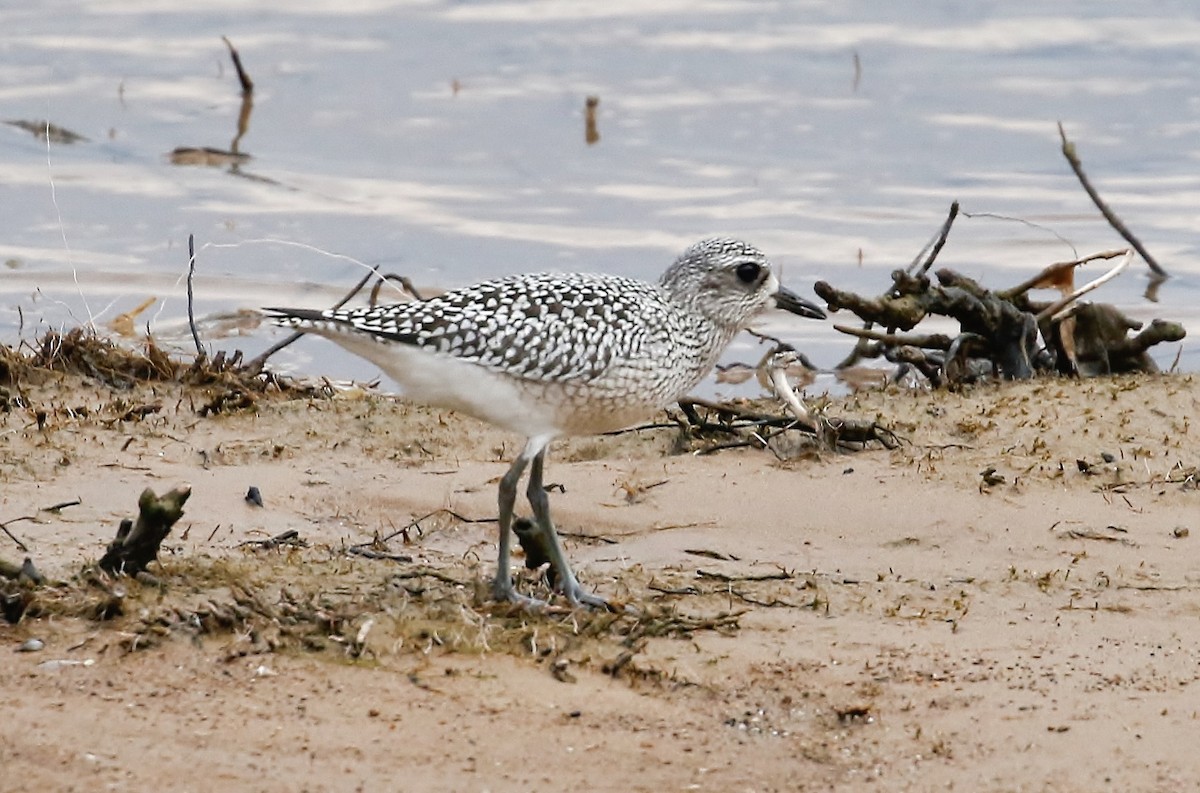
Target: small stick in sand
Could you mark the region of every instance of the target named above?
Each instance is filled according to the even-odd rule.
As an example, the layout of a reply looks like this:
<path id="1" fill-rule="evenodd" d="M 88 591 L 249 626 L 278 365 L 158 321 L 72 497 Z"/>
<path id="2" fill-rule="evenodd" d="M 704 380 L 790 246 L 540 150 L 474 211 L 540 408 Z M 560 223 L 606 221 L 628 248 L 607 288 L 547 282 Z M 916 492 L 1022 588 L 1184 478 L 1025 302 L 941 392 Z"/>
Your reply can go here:
<path id="1" fill-rule="evenodd" d="M 203 360 L 207 357 L 200 340 L 195 321 L 193 281 L 196 261 L 194 245 L 194 235 L 189 234 L 188 240 L 189 258 L 189 267 L 187 281 L 188 316 L 190 328 L 199 359 Z"/>

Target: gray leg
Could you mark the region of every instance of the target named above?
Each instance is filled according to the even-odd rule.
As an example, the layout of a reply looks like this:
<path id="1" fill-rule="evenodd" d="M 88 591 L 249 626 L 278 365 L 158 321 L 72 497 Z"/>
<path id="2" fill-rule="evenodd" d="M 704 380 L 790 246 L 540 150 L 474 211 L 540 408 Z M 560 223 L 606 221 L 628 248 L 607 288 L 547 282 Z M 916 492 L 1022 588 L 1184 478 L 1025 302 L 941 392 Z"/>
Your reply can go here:
<path id="1" fill-rule="evenodd" d="M 533 605 L 538 602 L 516 592 L 513 586 L 510 569 L 510 560 L 512 537 L 511 527 L 518 483 L 530 458 L 527 454 L 528 446 L 516 459 L 500 481 L 499 488 L 499 554 L 496 574 L 493 583 L 493 596 L 497 600 Z"/>
<path id="2" fill-rule="evenodd" d="M 583 589 L 572 571 L 549 513 L 549 501 L 543 485 L 543 471 L 545 452 L 544 446 L 533 458 L 528 482 L 527 495 L 538 529 L 545 534 L 551 562 L 557 574 L 559 588 L 572 606 L 583 604 L 607 609 L 611 608 L 607 601 Z"/>

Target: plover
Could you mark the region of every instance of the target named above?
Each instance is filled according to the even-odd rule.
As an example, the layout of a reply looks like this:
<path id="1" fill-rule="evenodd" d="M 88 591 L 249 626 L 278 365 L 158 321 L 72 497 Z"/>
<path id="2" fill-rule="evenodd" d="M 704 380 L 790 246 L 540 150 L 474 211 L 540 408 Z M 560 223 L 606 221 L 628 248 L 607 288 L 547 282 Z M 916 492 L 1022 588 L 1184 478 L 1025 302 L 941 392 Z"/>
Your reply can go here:
<path id="1" fill-rule="evenodd" d="M 825 318 L 820 308 L 781 286 L 764 253 L 742 241 L 713 237 L 691 246 L 668 268 L 656 284 L 615 275 L 550 273 L 513 275 L 457 289 L 428 299 L 367 308 L 327 310 L 268 308 L 277 324 L 325 337 L 378 366 L 415 401 L 459 411 L 526 437 L 525 446 L 499 484 L 499 558 L 492 588 L 494 598 L 537 608 L 545 603 L 516 591 L 510 572 L 513 515 L 519 479 L 529 467 L 527 492 L 535 529 L 544 533 L 557 588 L 570 604 L 607 607 L 607 601 L 583 589 L 571 569 L 552 522 L 543 479 L 545 453 L 552 440 L 563 435 L 596 434 L 628 427 L 684 397 L 709 372 L 730 340 L 771 304 L 805 317 Z"/>

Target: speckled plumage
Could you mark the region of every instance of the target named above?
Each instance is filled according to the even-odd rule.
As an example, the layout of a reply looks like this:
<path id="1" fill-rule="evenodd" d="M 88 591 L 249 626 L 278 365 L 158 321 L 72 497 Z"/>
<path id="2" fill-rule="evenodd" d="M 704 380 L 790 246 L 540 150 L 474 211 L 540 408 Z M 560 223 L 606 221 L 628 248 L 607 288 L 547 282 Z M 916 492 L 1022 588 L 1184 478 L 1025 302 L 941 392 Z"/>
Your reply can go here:
<path id="1" fill-rule="evenodd" d="M 773 301 L 797 313 L 820 317 L 820 310 L 781 288 L 762 252 L 736 239 L 709 239 L 692 246 L 669 267 L 657 284 L 611 275 L 579 274 L 520 274 L 457 289 L 432 298 L 377 307 L 338 310 L 272 309 L 277 323 L 324 336 L 377 364 L 415 400 L 459 410 L 528 437 L 526 448 L 501 485 L 501 568 L 496 581 L 497 595 L 516 600 L 507 573 L 506 485 L 512 493 L 526 463 L 532 460 L 539 489 L 542 457 L 550 439 L 565 434 L 597 433 L 628 426 L 686 395 L 710 370 L 730 339 Z M 571 602 L 588 602 L 562 558 L 559 576 Z M 541 524 L 553 531 L 547 510 L 533 509 Z M 532 473 L 529 498 L 535 499 Z"/>

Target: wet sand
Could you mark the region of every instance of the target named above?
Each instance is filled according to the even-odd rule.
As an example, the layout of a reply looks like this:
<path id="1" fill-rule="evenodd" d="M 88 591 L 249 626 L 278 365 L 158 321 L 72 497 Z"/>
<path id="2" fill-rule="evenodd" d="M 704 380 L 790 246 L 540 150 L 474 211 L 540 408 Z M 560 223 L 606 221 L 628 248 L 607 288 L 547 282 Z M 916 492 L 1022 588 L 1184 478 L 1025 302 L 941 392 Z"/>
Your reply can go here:
<path id="1" fill-rule="evenodd" d="M 654 615 L 691 620 L 659 636 L 634 620 L 590 614 L 515 615 L 483 601 L 475 591 L 494 566 L 495 532 L 494 516 L 496 483 L 521 441 L 472 420 L 359 391 L 302 400 L 260 394 L 249 408 L 199 416 L 214 390 L 159 383 L 119 390 L 76 375 L 42 374 L 0 418 L 0 520 L 36 516 L 9 526 L 45 574 L 66 581 L 100 553 L 145 486 L 161 492 L 185 482 L 194 490 L 153 583 L 122 582 L 126 612 L 106 622 L 58 613 L 1 624 L 0 788 L 33 791 L 107 788 L 193 790 L 526 790 L 556 787 L 622 791 L 711 790 L 1188 790 L 1200 779 L 1200 757 L 1194 751 L 1200 654 L 1192 637 L 1200 609 L 1196 472 L 1200 459 L 1189 427 L 1198 405 L 1193 375 L 1007 384 L 954 393 L 868 393 L 833 402 L 830 414 L 884 422 L 904 440 L 899 449 L 796 454 L 747 448 L 707 455 L 673 454 L 674 428 L 568 441 L 553 446 L 547 472 L 555 515 L 584 585 Z M 435 511 L 416 528 L 375 547 L 401 559 L 349 556 L 345 547 L 392 533 Z M 243 544 L 292 529 L 308 546 L 256 549 Z M 18 562 L 24 554 L 0 535 L 0 556 Z M 31 637 L 46 642 L 40 652 L 12 651 Z M 263 509 L 243 499 L 251 484 L 263 494 Z M 40 508 L 77 499 L 82 503 L 51 514 Z"/>

